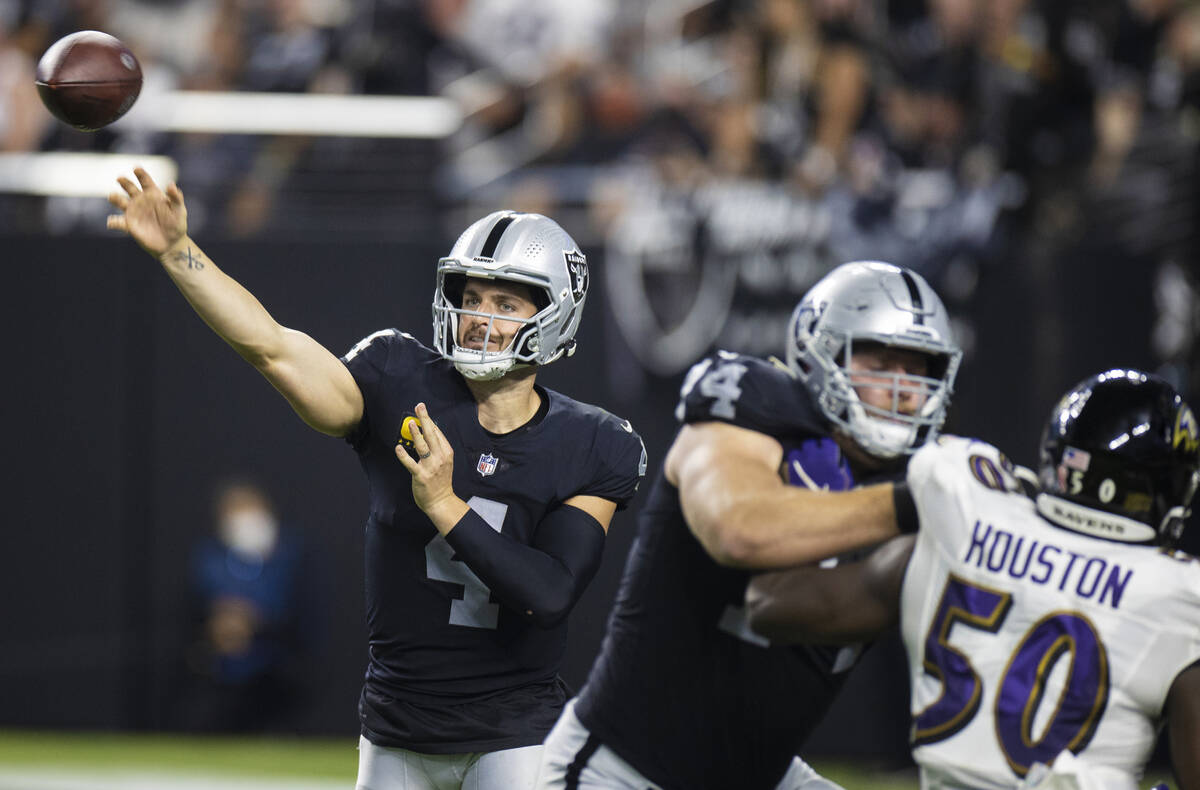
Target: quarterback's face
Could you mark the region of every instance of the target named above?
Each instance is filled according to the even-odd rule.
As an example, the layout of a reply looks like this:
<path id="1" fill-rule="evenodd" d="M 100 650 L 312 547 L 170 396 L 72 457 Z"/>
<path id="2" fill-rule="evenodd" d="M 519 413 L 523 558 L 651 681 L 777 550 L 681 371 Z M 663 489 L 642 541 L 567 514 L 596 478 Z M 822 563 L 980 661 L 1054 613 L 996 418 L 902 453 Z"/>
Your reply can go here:
<path id="1" fill-rule="evenodd" d="M 894 410 L 905 415 L 914 415 L 921 409 L 927 397 L 919 378 L 929 375 L 929 360 L 926 355 L 916 351 L 877 344 L 865 344 L 854 349 L 849 366 L 852 382 L 859 399 L 866 405 L 875 407 L 886 412 Z"/>
<path id="2" fill-rule="evenodd" d="M 463 348 L 496 352 L 507 348 L 523 325 L 517 321 L 508 321 L 503 318 L 524 319 L 531 317 L 537 312 L 530 289 L 524 285 L 500 281 L 492 281 L 469 278 L 463 292 L 462 309 L 496 315 L 488 335 L 488 316 L 461 315 L 458 324 L 458 345 Z"/>

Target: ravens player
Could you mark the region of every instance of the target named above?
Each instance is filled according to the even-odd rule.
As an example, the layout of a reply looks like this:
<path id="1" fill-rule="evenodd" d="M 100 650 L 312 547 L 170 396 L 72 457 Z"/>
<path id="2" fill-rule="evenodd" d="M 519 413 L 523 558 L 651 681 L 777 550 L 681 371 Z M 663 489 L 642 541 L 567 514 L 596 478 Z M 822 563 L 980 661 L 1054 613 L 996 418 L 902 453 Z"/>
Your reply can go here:
<path id="1" fill-rule="evenodd" d="M 793 313 L 788 366 L 720 351 L 697 364 L 685 379 L 677 416 L 683 422 L 643 511 L 602 648 L 579 698 L 570 702 L 547 742 L 539 787 L 767 788 L 822 782 L 792 756 L 823 715 L 858 654 L 857 650 L 778 646 L 749 630 L 742 602 L 747 583 L 756 571 L 818 560 L 895 536 L 891 486 L 867 486 L 833 499 L 826 493 L 900 473 L 911 450 L 932 438 L 941 425 L 960 358 L 941 301 L 924 280 L 911 271 L 884 263 L 856 262 L 838 267 L 810 290 Z M 844 515 L 861 507 L 870 515 L 850 520 Z"/>
<path id="2" fill-rule="evenodd" d="M 505 790 L 533 785 L 543 740 L 567 699 L 557 672 L 565 649 L 566 617 L 597 569 L 610 518 L 631 498 L 645 469 L 645 449 L 629 422 L 534 384 L 538 367 L 573 351 L 588 283 L 587 261 L 568 234 L 547 217 L 505 211 L 492 214 L 469 226 L 437 268 L 433 350 L 397 329 L 374 332 L 339 359 L 305 334 L 280 326 L 251 294 L 219 270 L 187 235 L 185 199 L 174 183 L 164 193 L 141 168 L 109 200 L 122 212 L 109 218 L 109 227 L 125 231 L 156 257 L 202 318 L 275 386 L 310 427 L 348 440 L 357 452 L 369 482 L 370 508 L 366 525 L 366 585 L 370 659 L 359 707 L 362 730 L 358 786 L 374 790 L 460 787 Z"/>
<path id="3" fill-rule="evenodd" d="M 993 446 L 963 438 L 944 438 L 913 456 L 898 516 L 920 521 L 920 534 L 890 540 L 866 561 L 828 570 L 783 571 L 764 575 L 752 582 L 748 598 L 754 628 L 778 640 L 860 638 L 899 620 L 910 660 L 913 756 L 922 769 L 922 787 L 1071 787 L 1134 790 L 1165 718 L 1176 775 L 1182 788 L 1200 788 L 1200 568 L 1195 559 L 1171 549 L 1182 532 L 1200 475 L 1200 433 L 1193 413 L 1166 381 L 1139 371 L 1118 369 L 1088 378 L 1066 394 L 1052 412 L 1043 434 L 1038 475 L 1013 465 Z"/>

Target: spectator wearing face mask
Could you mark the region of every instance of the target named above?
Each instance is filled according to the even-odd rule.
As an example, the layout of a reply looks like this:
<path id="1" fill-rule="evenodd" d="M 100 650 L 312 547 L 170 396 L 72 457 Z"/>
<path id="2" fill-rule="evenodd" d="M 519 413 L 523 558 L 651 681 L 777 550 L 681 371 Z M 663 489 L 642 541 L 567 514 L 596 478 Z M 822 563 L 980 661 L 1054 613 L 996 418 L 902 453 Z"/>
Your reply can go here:
<path id="1" fill-rule="evenodd" d="M 224 732 L 250 732 L 277 728 L 298 705 L 300 689 L 294 678 L 295 662 L 307 646 L 303 551 L 297 534 L 282 526 L 268 495 L 255 483 L 236 481 L 220 485 L 215 494 L 216 533 L 201 540 L 191 556 L 190 585 L 196 609 L 195 628 L 187 659 L 190 680 L 181 711 L 185 729 Z"/>

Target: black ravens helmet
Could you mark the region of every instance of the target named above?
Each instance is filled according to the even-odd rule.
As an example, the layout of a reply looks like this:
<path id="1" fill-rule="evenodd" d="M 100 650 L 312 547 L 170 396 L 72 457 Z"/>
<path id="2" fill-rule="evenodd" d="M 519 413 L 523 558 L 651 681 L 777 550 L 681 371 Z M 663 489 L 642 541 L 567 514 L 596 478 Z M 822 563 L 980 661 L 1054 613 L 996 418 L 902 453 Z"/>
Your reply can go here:
<path id="1" fill-rule="evenodd" d="M 1087 379 L 1068 392 L 1054 409 L 1043 433 L 1040 451 L 1038 511 L 1057 525 L 1097 537 L 1125 542 L 1173 545 L 1182 532 L 1200 476 L 1200 432 L 1191 409 L 1165 380 L 1136 370 L 1114 369 Z"/>

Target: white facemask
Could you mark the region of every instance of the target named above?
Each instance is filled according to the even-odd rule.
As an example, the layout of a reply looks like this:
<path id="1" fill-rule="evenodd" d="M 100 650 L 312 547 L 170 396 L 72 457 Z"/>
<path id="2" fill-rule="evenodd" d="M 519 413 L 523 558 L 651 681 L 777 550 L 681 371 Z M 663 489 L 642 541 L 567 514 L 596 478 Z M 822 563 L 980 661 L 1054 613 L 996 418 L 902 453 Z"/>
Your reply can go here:
<path id="1" fill-rule="evenodd" d="M 276 544 L 278 536 L 278 522 L 272 514 L 264 510 L 248 509 L 235 511 L 227 516 L 220 526 L 220 538 L 238 554 L 250 559 L 261 560 L 272 552 Z"/>

